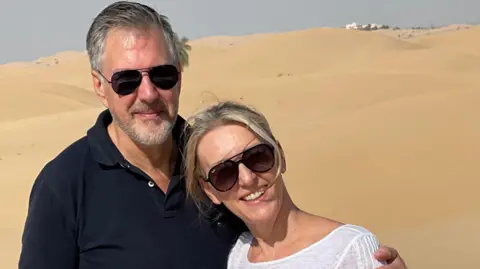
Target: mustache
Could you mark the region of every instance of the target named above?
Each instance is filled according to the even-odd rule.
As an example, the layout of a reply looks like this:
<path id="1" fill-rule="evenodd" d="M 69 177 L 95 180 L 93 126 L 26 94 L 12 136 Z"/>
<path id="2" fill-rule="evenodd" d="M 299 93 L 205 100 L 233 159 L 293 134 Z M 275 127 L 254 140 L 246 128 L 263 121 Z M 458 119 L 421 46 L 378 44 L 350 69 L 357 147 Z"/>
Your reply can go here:
<path id="1" fill-rule="evenodd" d="M 144 102 L 140 102 L 131 107 L 130 112 L 133 113 L 157 113 L 161 111 L 168 111 L 168 109 L 166 105 L 162 102 L 156 102 L 152 104 L 142 103 Z"/>

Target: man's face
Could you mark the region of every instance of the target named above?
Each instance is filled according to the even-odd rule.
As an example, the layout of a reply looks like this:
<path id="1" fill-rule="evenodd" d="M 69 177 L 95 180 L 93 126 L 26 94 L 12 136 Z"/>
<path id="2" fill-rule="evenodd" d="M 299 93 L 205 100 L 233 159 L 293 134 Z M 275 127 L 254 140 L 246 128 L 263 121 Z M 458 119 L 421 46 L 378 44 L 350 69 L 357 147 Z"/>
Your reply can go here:
<path id="1" fill-rule="evenodd" d="M 106 81 L 102 82 L 98 79 L 102 76 L 94 76 L 94 85 L 101 100 L 111 113 L 115 124 L 135 142 L 144 146 L 159 145 L 168 138 L 175 123 L 178 111 L 179 97 L 181 86 L 181 75 L 177 84 L 172 89 L 161 89 L 153 84 L 146 72 L 143 72 L 142 81 L 133 93 L 125 95 L 119 95 L 112 89 L 112 85 Z M 162 32 L 157 30 L 143 31 L 124 29 L 118 29 L 110 32 L 106 39 L 101 72 L 106 79 L 110 81 L 115 72 L 128 69 L 140 69 L 147 70 L 152 67 L 164 64 L 174 64 Z"/>

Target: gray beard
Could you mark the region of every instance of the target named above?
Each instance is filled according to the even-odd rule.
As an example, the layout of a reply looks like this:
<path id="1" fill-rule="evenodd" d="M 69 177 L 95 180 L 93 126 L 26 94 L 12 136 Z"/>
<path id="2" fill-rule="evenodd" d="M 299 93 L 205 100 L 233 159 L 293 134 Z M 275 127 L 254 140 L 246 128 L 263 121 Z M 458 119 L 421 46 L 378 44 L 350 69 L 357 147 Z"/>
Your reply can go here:
<path id="1" fill-rule="evenodd" d="M 143 146 L 151 146 L 160 145 L 164 143 L 168 139 L 171 134 L 175 124 L 177 116 L 171 121 L 164 121 L 160 127 L 156 129 L 156 133 L 152 133 L 147 130 L 141 130 L 141 127 L 136 126 L 134 122 L 131 124 L 124 123 L 117 119 L 115 115 L 111 113 L 113 120 L 120 129 L 134 142 Z"/>

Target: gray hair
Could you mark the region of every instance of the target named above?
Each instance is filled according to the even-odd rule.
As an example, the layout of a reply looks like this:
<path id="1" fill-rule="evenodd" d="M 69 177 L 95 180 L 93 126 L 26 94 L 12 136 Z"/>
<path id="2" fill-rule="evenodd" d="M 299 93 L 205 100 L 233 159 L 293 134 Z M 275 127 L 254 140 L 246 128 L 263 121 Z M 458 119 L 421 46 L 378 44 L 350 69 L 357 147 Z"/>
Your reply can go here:
<path id="1" fill-rule="evenodd" d="M 173 59 L 174 63 L 179 65 L 179 59 L 178 36 L 173 30 L 168 18 L 164 15 L 160 14 L 150 7 L 146 5 L 139 3 L 127 1 L 118 1 L 108 6 L 97 15 L 90 27 L 87 34 L 86 45 L 90 62 L 91 68 L 95 70 L 101 70 L 102 58 L 104 51 L 105 41 L 109 31 L 120 28 L 141 30 L 158 29 L 162 29 L 166 41 L 169 52 Z"/>
<path id="2" fill-rule="evenodd" d="M 233 101 L 223 101 L 209 107 L 188 118 L 185 132 L 188 137 L 183 155 L 184 159 L 184 170 L 186 181 L 187 197 L 191 198 L 203 214 L 210 209 L 212 205 L 210 201 L 203 192 L 199 183 L 200 180 L 205 177 L 202 171 L 200 171 L 197 155 L 197 147 L 202 137 L 212 130 L 218 127 L 230 124 L 238 124 L 247 128 L 261 141 L 270 145 L 274 148 L 275 162 L 275 166 L 277 167 L 276 176 L 280 175 L 282 168 L 282 155 L 280 145 L 273 134 L 269 124 L 264 115 L 257 111 L 252 107 Z"/>

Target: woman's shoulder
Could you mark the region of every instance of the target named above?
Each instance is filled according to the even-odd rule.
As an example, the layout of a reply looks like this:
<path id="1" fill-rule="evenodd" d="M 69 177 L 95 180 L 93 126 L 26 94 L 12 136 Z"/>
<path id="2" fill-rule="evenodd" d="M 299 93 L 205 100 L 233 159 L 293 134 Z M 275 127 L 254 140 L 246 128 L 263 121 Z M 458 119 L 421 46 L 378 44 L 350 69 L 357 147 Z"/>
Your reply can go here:
<path id="1" fill-rule="evenodd" d="M 353 236 L 369 235 L 373 235 L 373 233 L 371 231 L 364 227 L 359 225 L 353 224 L 347 224 L 349 223 L 340 225 L 335 229 L 341 231 L 344 233 L 350 234 Z"/>
<path id="2" fill-rule="evenodd" d="M 366 228 L 355 224 L 346 224 L 337 228 L 335 232 L 336 234 L 334 241 L 337 243 L 342 257 L 339 261 L 340 266 L 337 268 L 358 268 L 358 266 L 364 266 L 364 268 L 376 268 L 384 264 L 382 264 L 374 258 L 374 253 L 380 248 L 380 244 L 375 234 Z"/>
<path id="3" fill-rule="evenodd" d="M 314 244 L 316 252 L 321 253 L 323 259 L 332 259 L 330 261 L 337 265 L 337 268 L 361 268 L 357 265 L 369 265 L 362 268 L 375 268 L 381 265 L 374 257 L 374 253 L 379 247 L 379 243 L 375 235 L 365 227 L 353 224 L 340 224 L 332 226 L 330 232 L 325 236 Z"/>
<path id="4" fill-rule="evenodd" d="M 314 219 L 308 224 L 308 228 L 304 230 L 305 232 L 304 236 L 309 243 L 314 244 L 322 248 L 326 248 L 340 252 L 341 252 L 348 248 L 353 247 L 358 244 L 362 245 L 369 243 L 374 249 L 378 248 L 378 242 L 374 234 L 365 227 L 358 225 L 338 222 L 327 218 L 319 217 Z M 373 246 L 377 244 L 377 247 Z"/>
<path id="5" fill-rule="evenodd" d="M 339 236 L 343 242 L 347 242 L 352 243 L 353 241 L 357 241 L 366 239 L 373 240 L 377 243 L 376 237 L 371 231 L 364 227 L 359 225 L 351 224 L 341 224 L 336 227 L 327 235 L 325 239 L 332 238 L 330 239 L 338 240 Z"/>
<path id="6" fill-rule="evenodd" d="M 310 223 L 307 225 L 311 228 L 308 229 L 306 234 L 311 237 L 314 238 L 326 240 L 332 238 L 332 239 L 340 236 L 344 239 L 354 239 L 358 237 L 365 236 L 375 236 L 368 229 L 359 225 L 352 224 L 339 222 L 331 219 L 317 216 L 313 217 L 315 218 L 311 218 Z"/>

